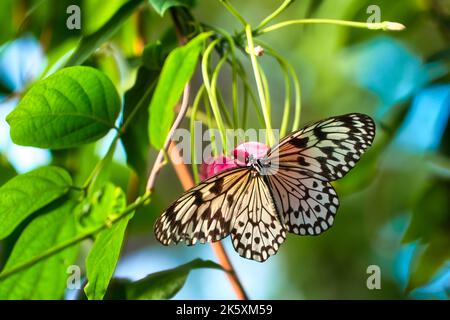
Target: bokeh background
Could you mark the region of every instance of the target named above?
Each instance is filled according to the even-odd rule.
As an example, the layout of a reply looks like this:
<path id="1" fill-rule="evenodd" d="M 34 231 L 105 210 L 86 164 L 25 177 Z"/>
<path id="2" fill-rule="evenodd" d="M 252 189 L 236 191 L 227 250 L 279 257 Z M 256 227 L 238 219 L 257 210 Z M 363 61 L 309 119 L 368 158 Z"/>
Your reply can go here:
<path id="1" fill-rule="evenodd" d="M 335 184 L 342 203 L 333 228 L 319 237 L 302 237 L 290 235 L 278 254 L 262 264 L 240 258 L 234 251 L 228 238 L 224 243 L 250 298 L 271 299 L 448 299 L 450 292 L 450 129 L 450 0 L 297 0 L 277 19 L 320 18 L 366 21 L 368 5 L 378 5 L 381 9 L 381 19 L 400 22 L 408 26 L 404 32 L 386 32 L 325 25 L 292 26 L 261 37 L 291 62 L 300 78 L 303 108 L 301 123 L 349 112 L 365 112 L 376 120 L 378 130 L 374 145 L 350 174 Z M 15 175 L 46 164 L 56 163 L 69 169 L 77 181 L 81 181 L 105 152 L 111 137 L 107 136 L 98 143 L 74 150 L 54 152 L 16 145 L 9 139 L 9 128 L 5 119 L 29 84 L 55 69 L 72 52 L 82 34 L 90 34 L 106 22 L 126 0 L 34 0 L 1 0 L 0 9 L 0 185 Z M 138 212 L 130 225 L 116 276 L 138 279 L 150 273 L 173 267 L 197 257 L 215 259 L 209 245 L 165 248 L 155 241 L 152 228 L 156 218 L 183 190 L 170 165 L 166 166 L 158 179 L 154 200 L 150 206 Z M 142 50 L 142 34 L 146 43 L 162 38 L 172 26 L 169 15 L 163 18 L 148 8 L 122 25 L 111 41 L 101 47 L 87 62 L 106 72 L 122 93 L 132 85 L 136 72 L 133 62 Z M 234 294 L 223 273 L 216 270 L 195 270 L 175 298 L 204 299 L 234 298 Z M 198 0 L 192 14 L 200 21 L 232 31 L 240 27 L 217 0 Z M 260 61 L 269 76 L 275 124 L 281 120 L 284 88 L 282 76 L 275 62 L 264 55 Z M 242 15 L 255 24 L 276 8 L 281 1 L 255 0 L 251 1 L 232 1 Z M 134 173 L 127 167 L 124 149 L 119 147 L 115 156 L 113 181 L 127 190 Z M 66 7 L 77 3 L 82 9 L 82 30 L 65 29 Z M 381 267 L 381 290 L 369 290 L 366 285 L 367 269 L 371 264 Z M 2 265 L 17 232 L 1 244 L 0 265 Z M 230 85 L 225 76 L 219 84 L 225 92 Z M 75 292 L 67 291 L 67 299 L 74 298 Z M 149 164 L 154 157 L 155 151 L 151 151 Z M 256 120 L 250 127 L 258 127 Z"/>

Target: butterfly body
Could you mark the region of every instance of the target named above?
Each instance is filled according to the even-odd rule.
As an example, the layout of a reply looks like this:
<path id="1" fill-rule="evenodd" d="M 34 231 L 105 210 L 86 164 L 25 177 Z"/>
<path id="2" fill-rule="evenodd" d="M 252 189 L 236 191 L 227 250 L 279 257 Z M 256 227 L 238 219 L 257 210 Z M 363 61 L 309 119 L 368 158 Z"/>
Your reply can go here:
<path id="1" fill-rule="evenodd" d="M 219 173 L 207 179 L 185 193 L 177 200 L 160 216 L 155 225 L 155 235 L 162 244 L 167 245 L 184 241 L 189 245 L 208 242 L 218 241 L 229 235 L 236 251 L 243 257 L 258 261 L 264 261 L 276 253 L 285 239 L 288 232 L 300 235 L 318 235 L 332 227 L 339 205 L 338 197 L 330 182 L 343 177 L 356 163 L 366 148 L 372 143 L 375 133 L 375 126 L 371 118 L 362 114 L 354 113 L 322 120 L 291 134 L 281 140 L 276 146 L 257 156 L 245 152 L 235 155 L 237 166 Z"/>

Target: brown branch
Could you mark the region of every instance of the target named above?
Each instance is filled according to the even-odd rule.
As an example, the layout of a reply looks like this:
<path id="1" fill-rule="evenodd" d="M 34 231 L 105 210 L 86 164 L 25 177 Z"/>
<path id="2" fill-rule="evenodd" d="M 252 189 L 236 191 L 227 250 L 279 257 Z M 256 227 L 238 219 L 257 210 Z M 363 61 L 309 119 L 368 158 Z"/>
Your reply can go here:
<path id="1" fill-rule="evenodd" d="M 220 264 L 225 270 L 229 281 L 233 288 L 238 299 L 247 301 L 248 297 L 241 283 L 221 242 L 219 241 L 211 243 L 214 252 L 218 259 Z M 195 185 L 192 177 L 187 167 L 184 163 L 179 151 L 174 142 L 171 142 L 169 146 L 169 156 L 175 171 L 182 185 L 185 190 L 191 189 Z"/>
<path id="2" fill-rule="evenodd" d="M 189 103 L 190 83 L 188 82 L 184 89 L 183 96 L 180 108 L 177 116 L 167 136 L 163 147 L 158 154 L 153 167 L 150 173 L 147 184 L 146 190 L 150 192 L 153 188 L 155 184 L 157 175 L 161 169 L 164 165 L 164 155 L 168 149 L 175 131 L 181 123 L 187 111 Z"/>

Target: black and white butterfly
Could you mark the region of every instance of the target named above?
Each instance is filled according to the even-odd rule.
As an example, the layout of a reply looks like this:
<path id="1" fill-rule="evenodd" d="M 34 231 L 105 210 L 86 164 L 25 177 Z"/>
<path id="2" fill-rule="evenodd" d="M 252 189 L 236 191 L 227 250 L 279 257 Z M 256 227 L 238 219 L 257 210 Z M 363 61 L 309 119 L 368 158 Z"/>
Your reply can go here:
<path id="1" fill-rule="evenodd" d="M 226 170 L 209 178 L 186 192 L 167 209 L 158 219 L 155 225 L 155 236 L 163 245 L 176 244 L 184 240 L 187 245 L 218 241 L 230 235 L 235 249 L 242 257 L 262 262 L 276 253 L 286 237 L 287 232 L 303 235 L 318 235 L 331 227 L 338 209 L 339 203 L 338 197 L 330 182 L 343 177 L 354 166 L 365 150 L 372 144 L 375 134 L 375 126 L 373 120 L 365 114 L 352 113 L 326 119 L 310 125 L 285 137 L 261 159 L 247 159 L 246 165 Z"/>

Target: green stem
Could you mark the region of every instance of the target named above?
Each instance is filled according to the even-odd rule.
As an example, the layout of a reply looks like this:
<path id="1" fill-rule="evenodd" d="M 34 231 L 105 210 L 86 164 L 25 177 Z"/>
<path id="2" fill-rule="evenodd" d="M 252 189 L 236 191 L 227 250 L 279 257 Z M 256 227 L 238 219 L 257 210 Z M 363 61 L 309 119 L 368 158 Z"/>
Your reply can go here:
<path id="1" fill-rule="evenodd" d="M 201 122 L 203 125 L 208 126 L 208 120 L 209 122 L 208 116 L 206 113 L 200 110 L 196 110 L 195 112 L 195 116 L 194 117 L 192 107 L 190 107 L 187 112 L 186 115 L 187 118 L 192 119 L 193 116 L 194 118 L 194 120 L 197 121 Z M 217 125 L 214 121 L 212 122 L 214 126 L 218 126 Z"/>
<path id="2" fill-rule="evenodd" d="M 271 21 L 284 11 L 288 6 L 292 4 L 295 0 L 285 0 L 276 10 L 264 19 L 263 20 L 255 29 L 255 32 L 259 32 L 257 31 L 260 30 L 265 26 Z"/>
<path id="3" fill-rule="evenodd" d="M 219 107 L 222 111 L 225 117 L 225 120 L 228 126 L 232 126 L 232 122 L 230 112 L 226 109 L 226 105 L 224 100 L 222 96 L 221 95 L 220 91 L 217 90 L 217 82 L 221 71 L 224 64 L 227 60 L 227 54 L 225 54 L 219 61 L 212 75 L 211 80 L 211 90 L 215 93 L 217 98 L 218 98 L 218 105 Z"/>
<path id="4" fill-rule="evenodd" d="M 270 121 L 270 110 L 267 103 L 266 98 L 264 95 L 264 89 L 258 64 L 254 50 L 254 46 L 252 32 L 250 25 L 246 25 L 245 29 L 248 45 L 250 57 L 255 79 L 259 98 L 262 111 L 267 132 L 267 140 L 269 145 L 273 145 L 275 139 L 274 138 L 272 128 Z"/>
<path id="5" fill-rule="evenodd" d="M 224 6 L 236 19 L 240 21 L 240 23 L 244 26 L 248 25 L 246 21 L 239 13 L 228 1 L 229 0 L 220 0 L 220 1 Z"/>
<path id="6" fill-rule="evenodd" d="M 277 58 L 276 58 L 283 72 L 283 77 L 285 85 L 285 95 L 284 104 L 283 115 L 280 127 L 280 139 L 282 136 L 283 138 L 286 133 L 289 121 L 290 110 L 291 108 L 291 80 L 289 75 L 289 71 L 287 67 L 283 62 L 283 61 Z"/>
<path id="7" fill-rule="evenodd" d="M 120 133 L 118 133 L 114 138 L 110 145 L 106 154 L 96 165 L 85 182 L 81 188 L 85 190 L 88 189 L 91 183 L 98 175 L 103 169 L 111 159 L 112 155 L 115 151 L 116 144 L 120 137 Z"/>
<path id="8" fill-rule="evenodd" d="M 227 109 L 225 100 L 223 96 L 220 91 L 217 91 L 217 93 L 218 103 L 223 114 L 225 119 L 225 124 L 226 128 L 234 127 L 233 126 L 233 122 L 232 117 L 228 109 Z"/>
<path id="9" fill-rule="evenodd" d="M 143 196 L 138 198 L 135 202 L 127 207 L 124 211 L 113 218 L 109 219 L 108 223 L 103 224 L 89 231 L 80 234 L 71 239 L 65 241 L 45 251 L 39 255 L 32 258 L 5 271 L 0 274 L 0 280 L 5 279 L 23 270 L 28 268 L 45 259 L 60 252 L 65 249 L 74 245 L 84 240 L 93 236 L 99 232 L 107 228 L 111 228 L 111 225 L 119 221 L 135 210 L 139 207 L 146 204 L 150 198 L 151 194 L 148 193 Z"/>
<path id="10" fill-rule="evenodd" d="M 208 72 L 208 62 L 212 51 L 214 47 L 219 41 L 219 39 L 216 39 L 209 44 L 204 53 L 202 60 L 202 73 L 205 86 L 209 99 L 211 108 L 213 112 L 221 137 L 223 146 L 227 145 L 226 144 L 226 139 L 225 126 L 223 122 L 218 103 L 217 98 L 216 91 L 214 87 L 212 87 Z"/>
<path id="11" fill-rule="evenodd" d="M 300 120 L 302 108 L 301 97 L 302 97 L 301 92 L 300 81 L 293 67 L 289 64 L 288 63 L 288 67 L 291 71 L 291 75 L 293 80 L 294 85 L 295 99 L 294 116 L 294 120 L 292 128 L 292 131 L 297 131 L 299 128 L 300 124 Z"/>
<path id="12" fill-rule="evenodd" d="M 205 86 L 203 84 L 198 91 L 194 100 L 192 108 L 190 122 L 190 133 L 191 157 L 193 174 L 195 183 L 199 183 L 199 176 L 196 156 L 195 133 L 195 125 L 197 113 L 200 102 L 205 90 Z"/>
<path id="13" fill-rule="evenodd" d="M 378 23 L 357 22 L 353 21 L 349 21 L 333 19 L 299 19 L 297 20 L 290 20 L 279 23 L 273 25 L 258 31 L 255 35 L 261 35 L 284 27 L 292 25 L 301 24 L 326 24 L 344 26 L 374 30 L 378 30 L 389 31 L 387 30 L 396 31 L 400 31 L 406 28 L 405 26 L 399 23 L 386 21 Z"/>
<path id="14" fill-rule="evenodd" d="M 258 71 L 261 77 L 262 85 L 263 87 L 267 110 L 269 110 L 268 117 L 269 115 L 269 123 L 272 123 L 272 119 L 270 109 L 271 111 L 271 96 L 269 86 L 268 79 L 265 72 L 263 68 L 258 64 Z"/>
<path id="15" fill-rule="evenodd" d="M 259 122 L 261 126 L 264 126 L 264 117 L 258 105 L 257 99 L 247 78 L 245 73 L 244 68 L 240 62 L 238 62 L 237 66 L 238 66 L 237 70 L 240 78 L 243 83 L 245 93 L 244 94 L 245 96 L 249 95 L 251 100 Z M 243 121 L 242 128 L 246 127 L 248 112 L 247 108 L 244 108 L 243 113 Z"/>
<path id="16" fill-rule="evenodd" d="M 213 126 L 213 119 L 211 115 L 211 107 L 207 96 L 205 94 L 204 96 L 204 105 L 208 121 L 207 122 L 207 127 L 209 128 L 210 138 L 212 148 L 212 152 L 214 157 L 218 155 L 218 149 L 215 135 L 213 130 L 210 130 L 215 128 L 218 126 Z"/>
<path id="17" fill-rule="evenodd" d="M 249 93 L 249 90 L 246 85 L 245 82 L 242 81 L 243 91 L 243 105 L 242 120 L 241 127 L 243 130 L 246 126 L 248 114 L 248 96 L 252 94 L 251 90 Z M 259 111 L 258 107 L 257 110 Z"/>
<path id="18" fill-rule="evenodd" d="M 252 101 L 252 104 L 255 109 L 256 114 L 259 122 L 261 126 L 264 126 L 264 120 L 261 111 L 258 107 L 257 99 L 249 83 L 243 66 L 240 61 L 236 57 L 236 46 L 234 38 L 225 30 L 217 27 L 213 27 L 208 25 L 203 24 L 206 28 L 212 30 L 221 35 L 226 39 L 230 46 L 231 59 L 226 60 L 232 66 L 232 71 L 236 73 L 239 79 L 243 82 L 244 98 L 243 117 L 241 125 L 242 129 L 246 127 L 248 112 L 248 103 L 247 99 L 249 94 Z M 237 107 L 233 106 L 237 110 L 234 110 L 234 119 L 239 119 Z M 240 125 L 235 125 L 235 128 L 239 126 Z"/>
<path id="19" fill-rule="evenodd" d="M 298 130 L 300 122 L 300 118 L 302 109 L 301 100 L 301 89 L 299 79 L 297 75 L 293 66 L 283 57 L 279 54 L 273 49 L 261 41 L 257 41 L 258 44 L 262 45 L 267 53 L 277 59 L 282 66 L 290 73 L 293 82 L 294 88 L 295 101 L 294 114 L 294 119 L 292 129 L 294 131 Z M 287 130 L 287 118 L 286 114 L 284 114 L 281 128 L 280 133 L 280 137 L 283 137 Z"/>
<path id="20" fill-rule="evenodd" d="M 153 81 L 151 85 L 147 88 L 144 94 L 138 102 L 138 103 L 129 115 L 123 125 L 121 126 L 120 131 L 120 135 L 122 135 L 126 130 L 134 117 L 143 106 L 147 105 L 148 98 L 152 95 L 154 87 L 156 86 L 157 81 Z"/>
<path id="21" fill-rule="evenodd" d="M 81 188 L 83 189 L 87 189 L 92 181 L 103 169 L 107 163 L 110 159 L 110 153 L 114 152 L 117 142 L 124 133 L 131 122 L 141 108 L 146 105 L 146 102 L 152 93 L 153 89 L 156 84 L 155 80 L 147 89 L 133 110 L 129 115 L 126 120 L 123 124 L 118 130 L 117 134 L 114 138 L 110 145 L 106 154 L 98 163 L 85 182 Z"/>

